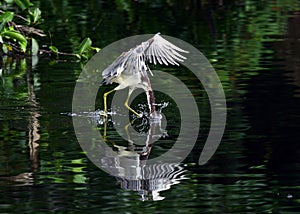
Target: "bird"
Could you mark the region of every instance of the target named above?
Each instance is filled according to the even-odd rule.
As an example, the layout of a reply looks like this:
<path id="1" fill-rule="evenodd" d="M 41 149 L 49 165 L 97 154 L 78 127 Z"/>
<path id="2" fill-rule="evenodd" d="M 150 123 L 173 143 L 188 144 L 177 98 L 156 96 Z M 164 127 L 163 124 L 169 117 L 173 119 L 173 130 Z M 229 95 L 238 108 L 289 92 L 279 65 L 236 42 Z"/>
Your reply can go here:
<path id="1" fill-rule="evenodd" d="M 150 113 L 155 113 L 155 98 L 148 74 L 148 72 L 153 75 L 147 63 L 166 65 L 175 65 L 179 66 L 179 62 L 183 62 L 186 58 L 182 53 L 187 53 L 189 52 L 176 46 L 162 37 L 160 33 L 158 33 L 146 41 L 132 48 L 126 52 L 124 52 L 111 63 L 108 67 L 103 70 L 102 75 L 103 79 L 100 85 L 116 83 L 120 84 L 112 90 L 103 94 L 104 108 L 104 115 L 107 116 L 107 96 L 113 92 L 127 88 L 129 88 L 128 95 L 124 104 L 127 109 L 139 117 L 142 117 L 142 114 L 138 114 L 135 110 L 131 108 L 128 104 L 129 99 L 133 91 L 138 88 L 143 89 L 146 93 L 148 106 Z"/>

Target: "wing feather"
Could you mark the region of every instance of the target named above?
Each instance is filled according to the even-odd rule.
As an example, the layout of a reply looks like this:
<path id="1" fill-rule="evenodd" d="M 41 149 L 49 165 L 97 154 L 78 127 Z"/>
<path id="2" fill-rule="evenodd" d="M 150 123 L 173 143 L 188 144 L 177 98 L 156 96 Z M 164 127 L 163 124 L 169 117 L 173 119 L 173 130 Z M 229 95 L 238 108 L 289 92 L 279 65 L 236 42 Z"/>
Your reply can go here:
<path id="1" fill-rule="evenodd" d="M 147 70 L 149 70 L 146 64 L 146 60 L 156 65 L 158 63 L 162 65 L 170 65 L 168 64 L 176 65 L 180 64 L 177 62 L 182 62 L 187 58 L 180 54 L 183 53 L 188 53 L 188 52 L 176 46 L 168 41 L 162 37 L 158 33 L 153 37 L 145 42 L 133 48 L 126 52 L 124 52 L 111 64 L 101 73 L 104 78 L 104 82 L 108 84 L 113 82 L 115 78 L 119 76 L 123 73 L 125 75 L 131 75 L 135 73 L 139 73 L 143 76 L 147 76 Z"/>
<path id="2" fill-rule="evenodd" d="M 158 33 L 152 38 L 148 40 L 150 44 L 148 48 L 145 52 L 146 58 L 150 63 L 157 64 L 156 61 L 160 64 L 170 65 L 169 64 L 175 65 L 179 65 L 178 61 L 179 62 L 183 62 L 183 60 L 187 58 L 185 57 L 178 52 L 184 53 L 188 53 L 188 51 L 186 51 L 176 46 L 162 37 Z"/>
<path id="3" fill-rule="evenodd" d="M 173 65 L 177 64 L 175 60 L 174 61 L 174 57 L 173 53 L 170 52 L 169 54 L 164 50 L 166 49 L 161 49 L 161 50 L 164 55 L 164 56 L 169 63 Z"/>
<path id="4" fill-rule="evenodd" d="M 108 84 L 113 82 L 113 79 L 119 76 L 124 72 L 128 73 L 127 74 L 139 72 L 143 75 L 145 75 L 145 70 L 146 72 L 147 68 L 145 64 L 145 58 L 143 55 L 143 51 L 138 51 L 139 46 L 138 46 L 134 48 L 133 48 L 126 52 L 124 52 L 107 67 L 102 73 L 102 75 L 106 83 Z"/>

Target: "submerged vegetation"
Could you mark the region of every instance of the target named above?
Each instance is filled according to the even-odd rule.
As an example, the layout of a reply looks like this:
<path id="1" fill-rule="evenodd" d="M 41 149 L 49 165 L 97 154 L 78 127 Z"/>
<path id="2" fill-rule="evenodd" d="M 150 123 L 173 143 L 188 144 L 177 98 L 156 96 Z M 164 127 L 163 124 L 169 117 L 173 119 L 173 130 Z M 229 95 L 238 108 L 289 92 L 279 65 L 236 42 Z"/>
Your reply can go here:
<path id="1" fill-rule="evenodd" d="M 57 57 L 60 55 L 74 56 L 80 59 L 89 59 L 95 52 L 99 51 L 99 48 L 92 47 L 92 42 L 90 38 L 85 38 L 74 53 L 66 53 L 61 51 L 54 45 L 46 46 L 48 45 L 39 45 L 40 41 L 44 41 L 45 39 L 51 39 L 51 33 L 45 33 L 41 26 L 44 21 L 42 17 L 42 10 L 33 3 L 28 0 L 4 0 L 0 2 L 0 47 L 1 45 L 0 54 L 3 55 L 31 55 L 46 54 Z"/>

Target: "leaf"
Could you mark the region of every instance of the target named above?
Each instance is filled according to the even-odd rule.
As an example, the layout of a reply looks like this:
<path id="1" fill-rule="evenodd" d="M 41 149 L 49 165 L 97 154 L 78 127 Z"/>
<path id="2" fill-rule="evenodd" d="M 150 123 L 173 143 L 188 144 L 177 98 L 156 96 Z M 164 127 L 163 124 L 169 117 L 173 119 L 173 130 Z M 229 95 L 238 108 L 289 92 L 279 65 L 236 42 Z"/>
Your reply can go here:
<path id="1" fill-rule="evenodd" d="M 101 49 L 102 48 L 95 47 L 91 47 L 91 49 L 97 51 L 95 52 L 99 52 Z"/>
<path id="2" fill-rule="evenodd" d="M 39 50 L 39 46 L 37 41 L 33 38 L 32 38 L 31 42 L 32 40 L 32 44 L 31 51 L 32 55 L 37 55 Z"/>
<path id="3" fill-rule="evenodd" d="M 12 51 L 13 49 L 11 45 L 7 44 L 6 43 L 6 48 L 7 46 L 8 51 Z"/>
<path id="4" fill-rule="evenodd" d="M 49 46 L 49 49 L 53 52 L 57 54 L 58 54 L 58 49 L 54 46 Z"/>
<path id="5" fill-rule="evenodd" d="M 33 15 L 34 19 L 34 23 L 36 23 L 41 17 L 41 10 L 39 8 L 35 8 L 34 11 Z"/>
<path id="6" fill-rule="evenodd" d="M 30 8 L 29 11 L 30 16 L 33 18 L 33 22 L 36 23 L 41 17 L 41 10 L 38 8 Z"/>
<path id="7" fill-rule="evenodd" d="M 6 54 L 8 53 L 8 49 L 6 44 L 3 44 L 2 47 L 3 52 Z"/>
<path id="8" fill-rule="evenodd" d="M 23 10 L 24 10 L 33 5 L 29 0 L 14 0 L 15 3 Z"/>
<path id="9" fill-rule="evenodd" d="M 6 23 L 12 21 L 14 16 L 14 13 L 9 11 L 7 11 L 1 15 L 0 18 L 1 21 Z"/>
<path id="10" fill-rule="evenodd" d="M 87 49 L 91 47 L 92 43 L 92 42 L 90 38 L 85 38 L 81 44 L 80 43 L 79 50 L 79 55 L 83 55 L 81 54 L 87 50 Z"/>
<path id="11" fill-rule="evenodd" d="M 9 39 L 13 39 L 17 40 L 23 52 L 26 52 L 27 43 L 27 39 L 20 33 L 16 31 L 12 30 L 10 30 L 8 31 L 2 32 L 1 35 L 2 36 L 8 37 Z"/>
<path id="12" fill-rule="evenodd" d="M 11 4 L 12 4 L 14 0 L 3 0 L 6 2 L 4 3 Z"/>
<path id="13" fill-rule="evenodd" d="M 20 42 L 19 40 L 19 44 L 21 49 L 24 53 L 26 52 L 27 42 L 28 41 L 24 42 Z"/>
<path id="14" fill-rule="evenodd" d="M 20 33 L 16 31 L 12 30 L 8 30 L 8 31 L 3 32 L 2 31 L 1 36 L 3 36 L 7 37 L 11 39 L 15 39 L 20 42 L 27 43 L 27 41 L 25 37 Z"/>
<path id="15" fill-rule="evenodd" d="M 14 16 L 14 13 L 12 12 L 6 11 L 8 12 L 3 13 L 0 17 L 1 22 L 0 27 L 0 32 L 1 32 L 6 23 L 12 21 Z"/>

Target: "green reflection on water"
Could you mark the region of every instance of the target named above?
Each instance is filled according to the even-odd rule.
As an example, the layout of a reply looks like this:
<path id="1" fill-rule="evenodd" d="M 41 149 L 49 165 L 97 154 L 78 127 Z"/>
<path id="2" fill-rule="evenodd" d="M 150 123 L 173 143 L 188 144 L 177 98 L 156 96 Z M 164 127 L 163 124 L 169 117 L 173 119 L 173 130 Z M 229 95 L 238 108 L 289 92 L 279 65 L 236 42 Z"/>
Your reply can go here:
<path id="1" fill-rule="evenodd" d="M 77 210 L 91 209 L 91 213 L 96 210 L 106 212 L 130 210 L 146 213 L 162 211 L 184 213 L 189 212 L 196 213 L 200 211 L 213 213 L 278 212 L 289 211 L 295 213 L 299 205 L 299 161 L 297 161 L 297 143 L 293 144 L 293 149 L 286 150 L 292 138 L 298 130 L 297 119 L 287 122 L 292 131 L 286 133 L 282 131 L 286 118 L 297 118 L 300 114 L 293 110 L 298 107 L 289 102 L 290 97 L 282 97 L 282 103 L 276 102 L 268 104 L 275 109 L 283 103 L 288 103 L 288 109 L 292 114 L 285 112 L 273 112 L 281 114 L 283 119 L 276 121 L 256 118 L 254 123 L 247 107 L 247 98 L 253 99 L 251 109 L 260 109 L 265 104 L 259 104 L 263 99 L 255 99 L 261 92 L 259 86 L 254 95 L 248 90 L 254 90 L 254 84 L 265 85 L 258 77 L 266 77 L 277 84 L 262 89 L 269 91 L 266 95 L 271 95 L 275 87 L 290 84 L 274 77 L 278 59 L 277 51 L 274 45 L 286 40 L 288 24 L 294 11 L 299 11 L 299 1 L 292 0 L 265 2 L 258 2 L 253 0 L 224 2 L 222 7 L 215 6 L 208 1 L 203 1 L 199 7 L 195 1 L 145 1 L 138 3 L 131 1 L 87 1 L 83 2 L 43 0 L 39 3 L 45 11 L 45 18 L 50 20 L 48 28 L 52 32 L 54 43 L 60 45 L 67 50 L 78 46 L 81 38 L 89 36 L 101 47 L 129 35 L 159 32 L 180 38 L 193 44 L 204 53 L 216 69 L 223 84 L 228 104 L 228 126 L 222 143 L 212 162 L 202 168 L 189 166 L 197 160 L 201 144 L 187 161 L 190 178 L 164 192 L 165 200 L 159 203 L 140 203 L 135 192 L 121 190 L 116 181 L 89 163 L 76 141 L 72 128 L 71 119 L 59 113 L 69 113 L 73 87 L 82 67 L 75 63 L 59 63 L 49 64 L 49 60 L 41 60 L 34 69 L 32 61 L 28 59 L 2 58 L 0 77 L 0 156 L 1 174 L 0 185 L 4 192 L 0 209 L 17 212 L 26 211 L 34 214 L 33 206 L 38 206 L 61 210 L 75 209 L 73 204 L 78 204 Z M 179 78 L 190 87 L 201 110 L 201 143 L 205 139 L 210 120 L 208 100 L 198 81 L 192 75 L 185 71 L 179 74 L 171 69 L 167 71 Z M 33 178 L 17 178 L 13 176 L 34 172 Z M 162 153 L 170 146 L 161 144 L 157 148 L 157 154 Z M 19 187 L 26 184 L 36 186 L 38 190 Z M 269 133 L 256 131 L 267 127 L 271 129 Z M 113 131 L 114 143 L 121 141 Z M 284 68 L 285 64 L 280 64 L 283 72 L 289 73 Z M 57 206 L 57 201 L 66 205 Z M 174 135 L 176 130 L 172 129 L 170 133 Z M 39 144 L 38 148 L 34 148 L 35 143 Z M 281 150 L 289 153 L 281 154 Z M 58 19 L 49 19 L 54 16 Z"/>

